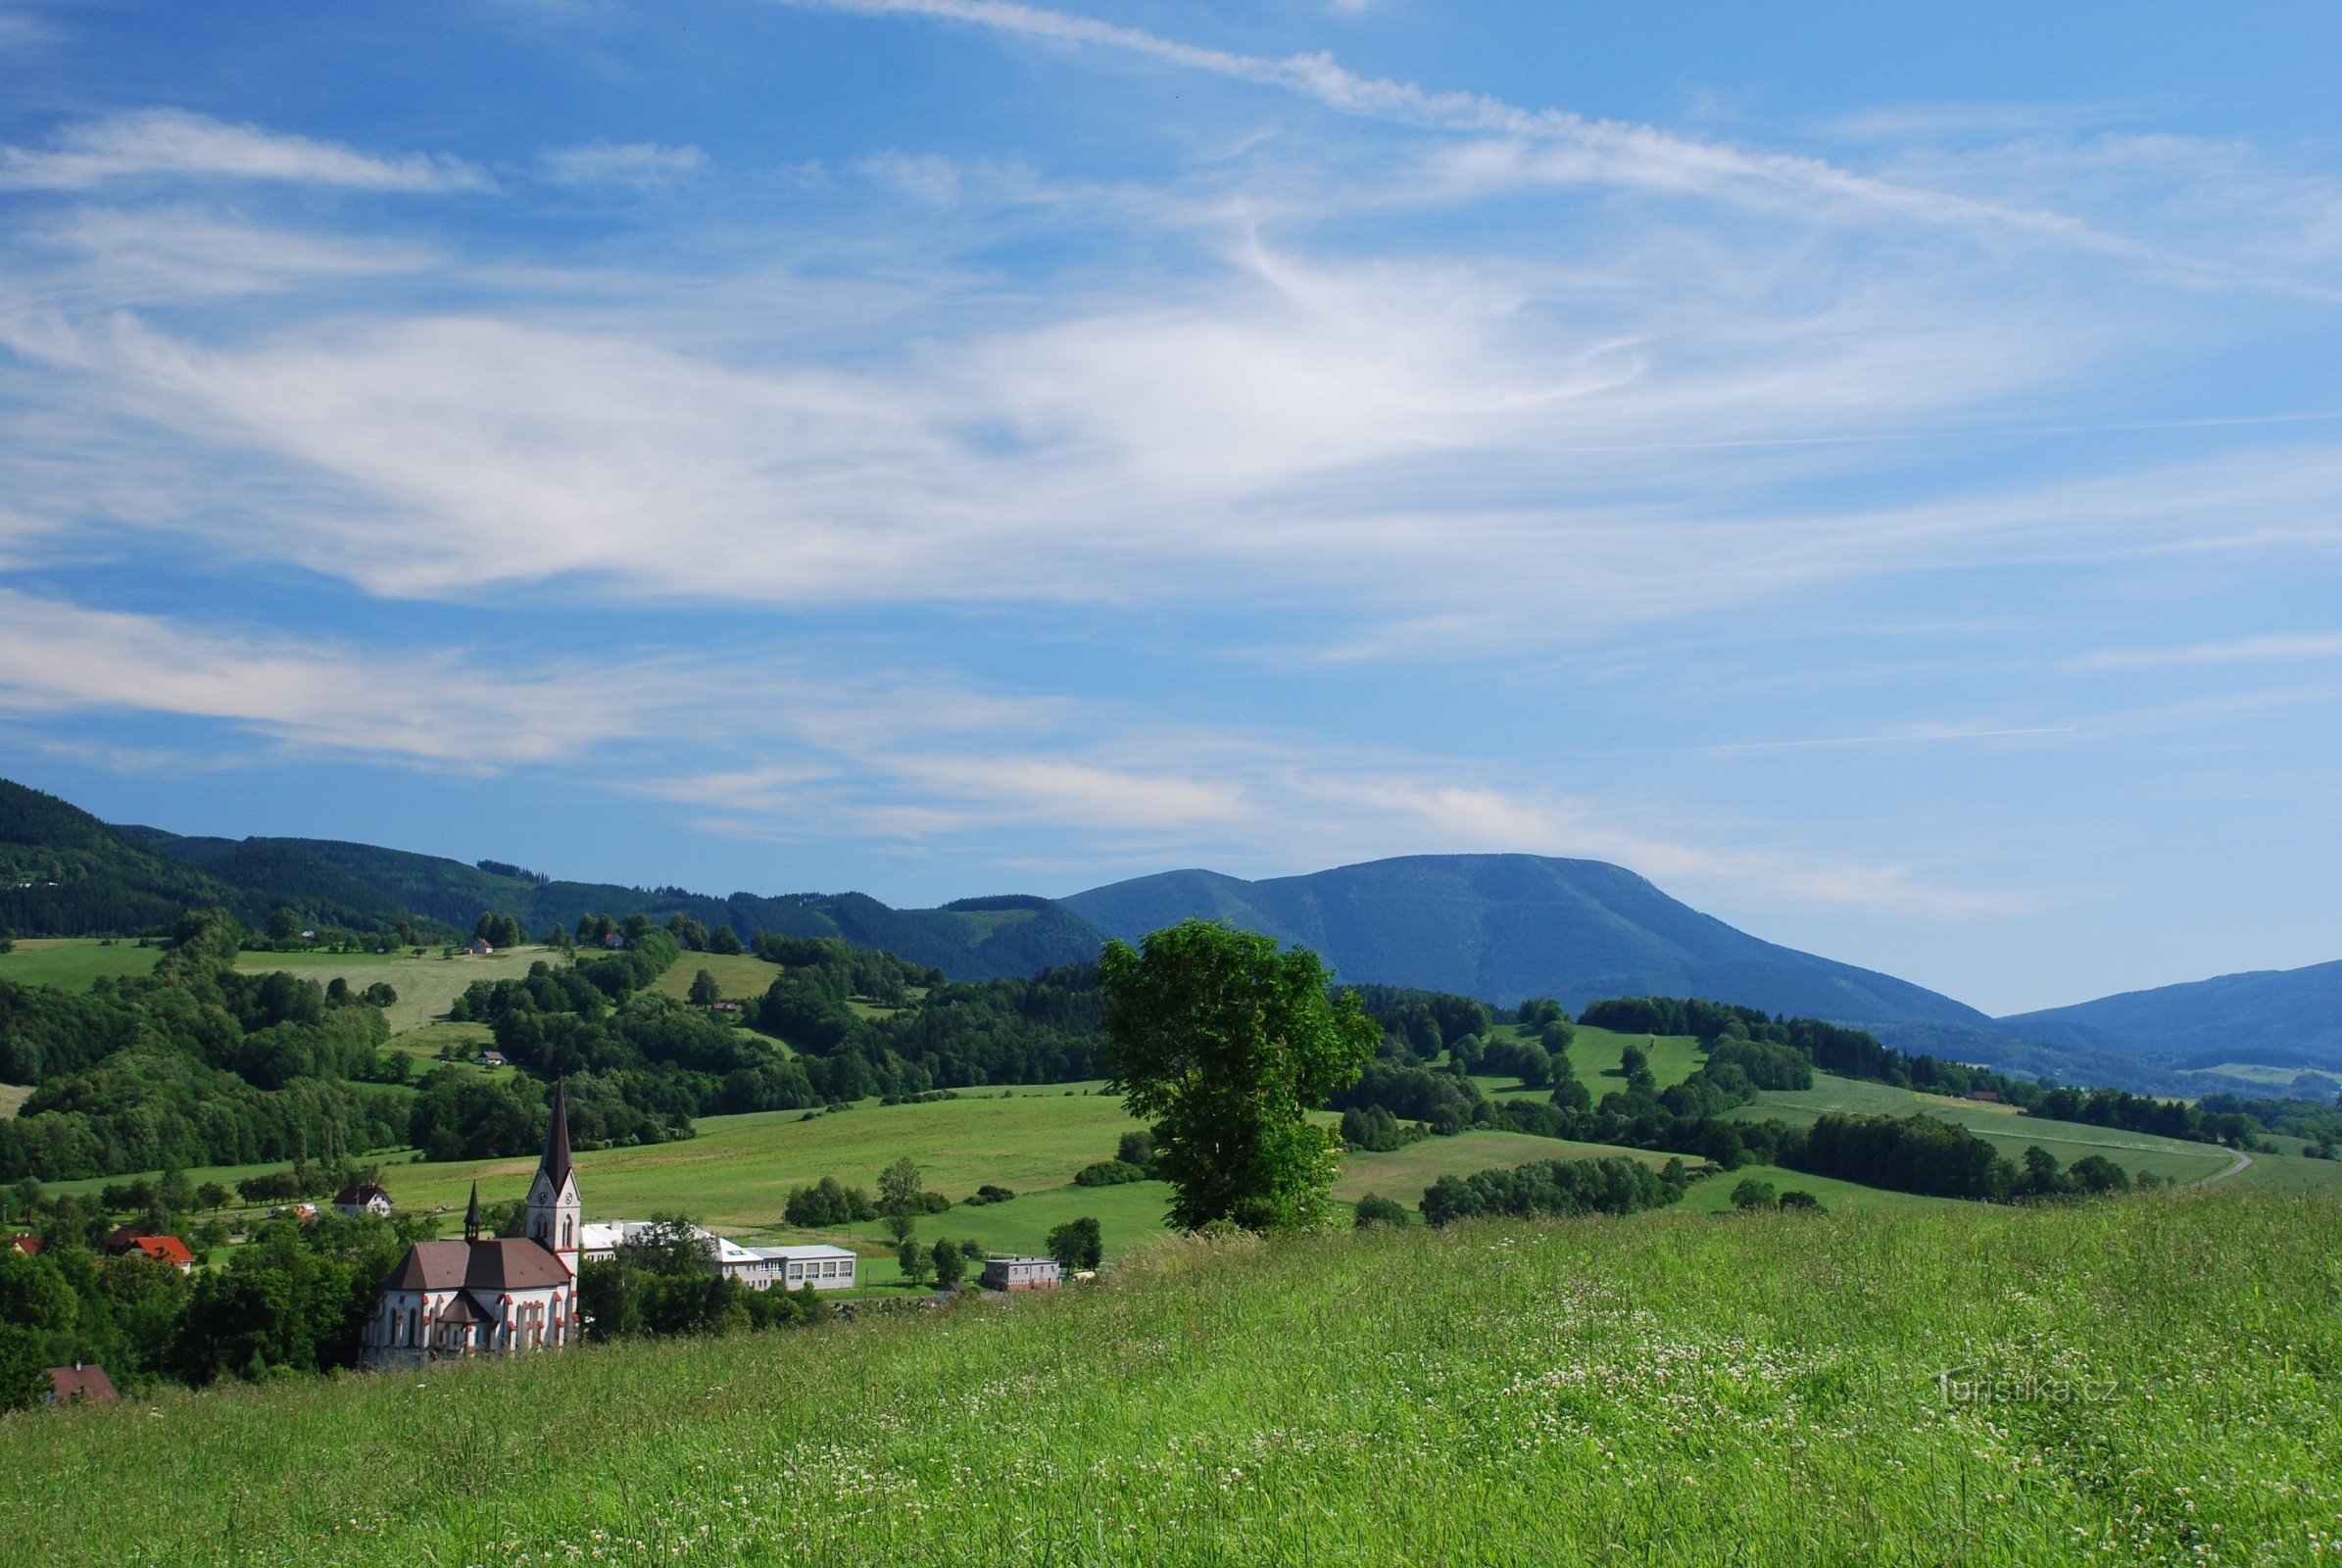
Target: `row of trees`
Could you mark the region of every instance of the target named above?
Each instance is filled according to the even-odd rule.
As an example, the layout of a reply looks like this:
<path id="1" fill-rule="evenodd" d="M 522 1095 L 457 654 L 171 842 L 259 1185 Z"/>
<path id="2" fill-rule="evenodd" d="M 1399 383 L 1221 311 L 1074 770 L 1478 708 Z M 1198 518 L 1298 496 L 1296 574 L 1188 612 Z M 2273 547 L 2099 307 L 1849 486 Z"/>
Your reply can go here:
<path id="1" fill-rule="evenodd" d="M 258 1379 L 280 1371 L 318 1372 L 353 1366 L 359 1355 L 364 1322 L 374 1307 L 377 1285 L 412 1242 L 430 1238 L 434 1222 L 427 1216 L 349 1219 L 329 1212 L 305 1225 L 286 1219 L 264 1224 L 221 1264 L 190 1275 L 141 1254 L 106 1259 L 80 1241 L 62 1241 L 33 1255 L 0 1248 L 0 1410 L 37 1402 L 45 1387 L 42 1368 L 80 1360 L 100 1363 L 128 1392 L 162 1379 L 200 1387 L 223 1378 Z"/>

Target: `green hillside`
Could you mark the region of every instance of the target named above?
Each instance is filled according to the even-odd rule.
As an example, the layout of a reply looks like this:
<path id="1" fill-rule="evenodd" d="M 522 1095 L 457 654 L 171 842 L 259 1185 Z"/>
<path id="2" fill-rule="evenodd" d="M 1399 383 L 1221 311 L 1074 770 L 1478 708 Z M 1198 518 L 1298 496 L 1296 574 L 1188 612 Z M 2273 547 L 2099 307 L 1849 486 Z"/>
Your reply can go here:
<path id="1" fill-rule="evenodd" d="M 133 933 L 171 922 L 190 906 L 234 906 L 243 903 L 241 894 L 196 867 L 165 854 L 55 797 L 0 779 L 0 929 L 20 935 L 77 935 L 95 932 Z"/>
<path id="2" fill-rule="evenodd" d="M 2342 1503 L 2342 1329 L 2328 1261 L 2342 1251 L 2342 1205 L 2208 1193 L 2059 1208 L 1467 1225 L 1274 1243 L 1170 1244 L 1089 1289 L 773 1335 L 632 1345 L 402 1374 L 266 1384 L 0 1420 L 1 1560 L 48 1565 L 690 1562 L 1215 1564 L 1594 1563 L 1809 1568 L 1815 1564 L 2286 1564 L 2321 1561 Z"/>

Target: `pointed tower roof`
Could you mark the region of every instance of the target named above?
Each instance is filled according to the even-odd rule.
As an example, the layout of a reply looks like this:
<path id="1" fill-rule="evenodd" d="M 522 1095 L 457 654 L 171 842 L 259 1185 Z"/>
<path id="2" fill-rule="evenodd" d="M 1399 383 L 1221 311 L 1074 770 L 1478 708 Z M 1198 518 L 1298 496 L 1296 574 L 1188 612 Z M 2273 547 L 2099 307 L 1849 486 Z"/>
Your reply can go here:
<path id="1" fill-rule="evenodd" d="M 465 1240 L 472 1243 L 478 1240 L 482 1222 L 476 1178 L 471 1191 L 465 1217 Z"/>
<path id="2" fill-rule="evenodd" d="M 562 1081 L 557 1080 L 546 1143 L 539 1169 L 548 1179 L 555 1193 L 559 1193 L 571 1174 L 571 1154 L 566 1118 L 565 1086 Z"/>

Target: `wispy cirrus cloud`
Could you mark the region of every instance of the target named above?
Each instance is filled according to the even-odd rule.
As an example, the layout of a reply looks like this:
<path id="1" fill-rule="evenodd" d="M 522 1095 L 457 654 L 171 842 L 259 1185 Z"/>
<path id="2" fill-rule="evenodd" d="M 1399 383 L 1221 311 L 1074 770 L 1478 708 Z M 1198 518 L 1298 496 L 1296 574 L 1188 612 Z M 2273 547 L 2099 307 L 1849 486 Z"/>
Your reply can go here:
<path id="1" fill-rule="evenodd" d="M 282 182 L 378 192 L 428 193 L 486 190 L 493 182 L 475 166 L 443 154 L 374 155 L 335 142 L 226 122 L 184 110 L 163 108 L 130 112 L 62 126 L 45 147 L 0 147 L 0 189 L 85 190 L 132 177 Z"/>
<path id="2" fill-rule="evenodd" d="M 647 189 L 669 185 L 704 169 L 708 161 L 703 149 L 690 145 L 670 146 L 648 142 L 624 143 L 598 142 L 552 149 L 539 155 L 544 177 L 554 184 L 576 186 L 616 186 Z"/>
<path id="3" fill-rule="evenodd" d="M 2068 668 L 2079 671 L 2113 671 L 2342 658 L 2342 633 L 2276 633 L 2169 647 L 2144 647 L 2099 650 L 2069 661 Z"/>
<path id="4" fill-rule="evenodd" d="M 457 768 L 547 762 L 644 732 L 672 698 L 672 681 L 649 671 L 616 669 L 584 691 L 557 676 L 500 672 L 452 653 L 394 658 L 327 642 L 212 632 L 146 615 L 93 609 L 0 588 L 0 711 L 25 717 L 84 710 L 132 711 L 215 720 L 294 745 Z"/>

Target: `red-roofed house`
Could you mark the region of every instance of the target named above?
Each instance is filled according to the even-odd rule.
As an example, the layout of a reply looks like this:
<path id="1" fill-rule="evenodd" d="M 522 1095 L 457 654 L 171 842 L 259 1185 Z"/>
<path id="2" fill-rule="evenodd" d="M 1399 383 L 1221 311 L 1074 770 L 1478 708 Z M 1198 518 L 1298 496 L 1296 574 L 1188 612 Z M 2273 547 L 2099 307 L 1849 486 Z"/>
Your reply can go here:
<path id="1" fill-rule="evenodd" d="M 27 1256 L 36 1255 L 42 1250 L 44 1244 L 39 1236 L 30 1234 L 19 1234 L 11 1237 L 7 1245 L 16 1250 Z"/>
<path id="2" fill-rule="evenodd" d="M 102 1366 L 75 1362 L 70 1367 L 56 1367 L 45 1369 L 51 1390 L 43 1401 L 48 1404 L 82 1402 L 108 1402 L 116 1400 L 119 1396 Z"/>
<path id="3" fill-rule="evenodd" d="M 190 1271 L 195 1263 L 192 1253 L 180 1239 L 172 1236 L 141 1236 L 134 1241 L 133 1250 L 155 1259 L 172 1264 L 182 1272 Z"/>

